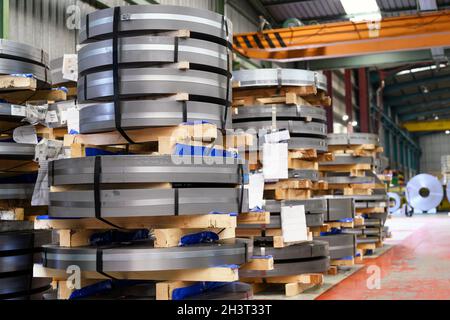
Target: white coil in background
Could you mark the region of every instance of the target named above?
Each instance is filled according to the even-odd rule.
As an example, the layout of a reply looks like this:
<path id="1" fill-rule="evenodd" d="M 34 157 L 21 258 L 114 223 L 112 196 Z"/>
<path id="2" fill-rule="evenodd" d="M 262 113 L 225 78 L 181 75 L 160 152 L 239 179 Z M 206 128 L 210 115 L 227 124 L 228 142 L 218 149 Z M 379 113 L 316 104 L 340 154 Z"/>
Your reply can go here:
<path id="1" fill-rule="evenodd" d="M 419 174 L 411 179 L 408 183 L 406 187 L 406 197 L 409 205 L 415 209 L 424 211 L 428 211 L 435 208 L 440 204 L 444 197 L 443 186 L 436 177 L 426 174 Z"/>
<path id="2" fill-rule="evenodd" d="M 388 192 L 390 193 L 387 193 L 389 200 L 389 204 L 393 202 L 395 202 L 395 204 L 393 206 L 389 205 L 389 213 L 393 213 L 400 209 L 401 204 L 401 200 L 400 196 L 396 193 L 392 192 Z"/>

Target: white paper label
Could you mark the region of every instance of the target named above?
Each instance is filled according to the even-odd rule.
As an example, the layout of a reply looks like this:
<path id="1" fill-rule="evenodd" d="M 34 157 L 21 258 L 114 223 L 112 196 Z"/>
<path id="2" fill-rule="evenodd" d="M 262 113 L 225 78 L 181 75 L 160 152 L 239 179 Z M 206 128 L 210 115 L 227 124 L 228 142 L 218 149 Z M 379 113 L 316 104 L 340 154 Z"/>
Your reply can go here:
<path id="1" fill-rule="evenodd" d="M 36 124 L 40 122 L 45 120 L 48 108 L 48 107 L 47 103 L 46 105 L 27 105 L 26 112 L 26 119 L 29 123 L 34 124 Z"/>
<path id="2" fill-rule="evenodd" d="M 50 159 L 54 159 L 58 158 L 58 157 L 63 150 L 63 141 L 53 140 L 43 139 L 36 145 L 35 152 L 35 161 L 44 161 Z"/>
<path id="3" fill-rule="evenodd" d="M 249 183 L 248 187 L 249 191 L 249 208 L 252 209 L 257 208 L 255 207 L 261 208 L 263 207 L 264 179 L 264 177 L 262 173 L 257 173 L 255 174 L 250 174 L 249 177 Z"/>
<path id="4" fill-rule="evenodd" d="M 305 209 L 303 205 L 299 205 L 297 206 L 285 206 L 281 207 L 281 223 L 283 239 L 286 242 L 291 242 L 308 241 L 308 232 L 306 222 Z"/>
<path id="5" fill-rule="evenodd" d="M 25 106 L 15 105 L 11 105 L 11 115 L 14 116 L 21 116 L 25 117 L 26 115 L 26 108 Z"/>
<path id="6" fill-rule="evenodd" d="M 76 108 L 71 108 L 67 110 L 65 115 L 67 120 L 67 125 L 68 133 L 71 134 L 75 134 L 79 133 L 79 110 Z"/>
<path id="7" fill-rule="evenodd" d="M 47 112 L 45 122 L 48 123 L 57 123 L 59 122 L 58 115 L 56 110 L 52 110 Z"/>
<path id="8" fill-rule="evenodd" d="M 14 128 L 13 135 L 13 139 L 16 143 L 31 144 L 36 144 L 38 143 L 36 131 L 34 126 L 32 125 L 28 125 L 26 126 L 22 126 L 15 129 Z"/>
<path id="9" fill-rule="evenodd" d="M 267 143 L 277 143 L 281 141 L 285 141 L 290 139 L 290 135 L 288 130 L 284 130 L 280 131 L 269 133 L 264 136 L 264 141 Z"/>
<path id="10" fill-rule="evenodd" d="M 263 172 L 265 180 L 269 180 L 288 179 L 288 143 L 275 143 L 277 144 L 269 143 L 264 143 L 263 148 Z"/>
<path id="11" fill-rule="evenodd" d="M 49 205 L 49 197 L 48 174 L 48 161 L 44 160 L 45 161 L 39 161 L 39 167 L 38 176 L 35 184 L 34 191 L 32 196 L 31 205 L 34 206 L 42 206 Z"/>
<path id="12" fill-rule="evenodd" d="M 63 64 L 62 69 L 63 79 L 76 82 L 78 79 L 78 59 L 77 54 L 65 54 L 63 60 Z"/>

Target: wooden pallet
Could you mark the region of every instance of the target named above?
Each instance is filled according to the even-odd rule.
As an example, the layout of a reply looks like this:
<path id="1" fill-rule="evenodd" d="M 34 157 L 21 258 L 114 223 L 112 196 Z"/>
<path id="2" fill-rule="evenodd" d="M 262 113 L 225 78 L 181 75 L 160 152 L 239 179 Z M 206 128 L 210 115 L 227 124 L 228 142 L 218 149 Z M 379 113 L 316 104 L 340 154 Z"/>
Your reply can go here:
<path id="1" fill-rule="evenodd" d="M 263 225 L 270 224 L 270 213 L 268 212 L 250 212 L 246 213 L 242 213 L 238 215 L 237 220 L 237 224 L 242 225 Z"/>
<path id="2" fill-rule="evenodd" d="M 260 278 L 242 278 L 239 280 L 252 284 L 254 293 L 261 292 L 265 291 L 270 288 L 270 285 L 284 285 L 284 291 L 286 296 L 289 297 L 295 296 L 315 287 L 321 286 L 324 282 L 324 278 L 323 274 L 301 274 L 301 275 L 278 277 Z"/>
<path id="3" fill-rule="evenodd" d="M 33 78 L 23 77 L 4 75 L 0 75 L 0 92 L 15 91 L 22 90 L 35 91 L 37 88 L 37 80 Z"/>
<path id="4" fill-rule="evenodd" d="M 180 238 L 185 235 L 208 230 L 217 233 L 220 239 L 229 239 L 235 237 L 236 217 L 228 215 L 211 214 L 208 215 L 173 216 L 173 217 L 162 216 L 158 217 L 131 217 L 109 218 L 108 221 L 125 229 L 152 229 L 155 240 L 155 247 L 174 247 L 179 245 Z M 73 247 L 84 246 L 89 244 L 89 239 L 92 234 L 104 230 L 115 229 L 111 225 L 104 223 L 94 218 L 84 218 L 82 219 L 61 219 L 37 220 L 35 223 L 35 229 L 54 229 L 59 230 L 60 242 L 60 246 Z"/>
<path id="5" fill-rule="evenodd" d="M 381 153 L 384 151 L 383 147 L 373 144 L 363 144 L 361 145 L 329 145 L 328 147 L 328 151 L 334 154 L 351 154 L 355 156 L 375 156 L 379 153 Z"/>
<path id="6" fill-rule="evenodd" d="M 321 91 L 318 91 L 317 87 L 313 86 L 305 86 L 291 87 L 287 86 L 280 88 L 255 88 L 257 89 L 240 88 L 238 83 L 235 82 L 233 90 L 233 106 L 237 107 L 258 105 L 273 104 L 301 105 L 316 106 L 323 106 L 327 107 L 331 105 L 331 98 Z"/>
<path id="7" fill-rule="evenodd" d="M 303 200 L 310 199 L 312 196 L 312 190 L 310 189 L 277 189 L 273 190 L 265 190 L 264 193 L 264 199 L 279 200 Z"/>
<path id="8" fill-rule="evenodd" d="M 242 237 L 249 238 L 265 236 L 266 237 L 271 237 L 273 240 L 273 248 L 283 248 L 292 245 L 298 244 L 304 241 L 296 242 L 285 242 L 283 236 L 282 229 L 280 228 L 261 229 L 257 224 L 254 229 L 250 228 L 240 228 L 236 229 L 236 237 Z M 308 231 L 308 241 L 312 240 L 312 232 Z"/>
<path id="9" fill-rule="evenodd" d="M 266 183 L 264 186 L 264 190 L 278 190 L 297 189 L 312 189 L 313 187 L 313 183 L 311 180 L 305 179 L 296 179 L 292 178 L 290 179 L 280 180 L 280 181 L 272 183 Z"/>
<path id="10" fill-rule="evenodd" d="M 67 93 L 62 90 L 38 89 L 40 90 L 20 90 L 8 92 L 0 92 L 0 98 L 10 103 L 17 104 L 22 104 L 29 103 L 33 104 L 42 103 L 52 103 L 67 100 Z"/>
<path id="11" fill-rule="evenodd" d="M 386 211 L 386 207 L 377 207 L 373 208 L 356 208 L 356 214 L 368 214 L 375 213 L 373 214 L 380 213 L 385 213 Z"/>
<path id="12" fill-rule="evenodd" d="M 335 266 L 339 266 L 337 267 L 344 266 L 354 266 L 355 264 L 355 257 L 350 258 L 352 259 L 331 259 L 330 261 L 330 265 Z"/>

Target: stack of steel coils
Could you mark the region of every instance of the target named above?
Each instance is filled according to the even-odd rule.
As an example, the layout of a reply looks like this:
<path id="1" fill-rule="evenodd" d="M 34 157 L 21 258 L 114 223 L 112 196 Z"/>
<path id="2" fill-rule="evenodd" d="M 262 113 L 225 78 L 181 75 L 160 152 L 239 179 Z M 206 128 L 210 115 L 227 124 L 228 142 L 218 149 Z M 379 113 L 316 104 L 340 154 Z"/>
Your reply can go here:
<path id="1" fill-rule="evenodd" d="M 80 110 L 80 133 L 91 133 L 117 130 L 126 138 L 124 130 L 163 126 L 173 126 L 188 121 L 206 121 L 215 124 L 224 129 L 228 127 L 230 122 L 228 109 L 231 98 L 231 58 L 232 26 L 229 20 L 218 14 L 208 11 L 184 7 L 157 5 L 159 6 L 128 6 L 102 10 L 89 14 L 82 27 L 80 35 L 80 42 L 86 45 L 79 51 L 78 60 L 78 101 L 92 103 Z"/>
<path id="2" fill-rule="evenodd" d="M 248 207 L 245 187 L 247 170 L 241 160 L 235 159 L 224 162 L 221 158 L 174 156 L 123 155 L 119 156 L 101 156 L 55 160 L 49 163 L 49 182 L 51 186 L 49 213 L 50 217 L 69 218 L 94 217 L 108 223 L 111 218 L 166 216 L 198 215 L 202 214 L 239 212 Z M 251 247 L 248 242 L 235 239 L 203 244 L 188 245 L 174 248 L 157 248 L 151 239 L 143 239 L 138 242 L 113 246 L 92 246 L 71 248 L 46 245 L 44 253 L 44 266 L 56 269 L 65 269 L 68 265 L 77 264 L 84 271 L 95 271 L 104 273 L 119 272 L 177 270 L 206 268 L 225 265 L 242 265 L 251 255 Z"/>
<path id="3" fill-rule="evenodd" d="M 255 142 L 254 149 L 259 149 L 264 143 L 263 135 L 268 132 L 282 130 L 289 130 L 290 138 L 288 141 L 289 149 L 315 149 L 321 152 L 327 151 L 326 135 L 327 137 L 326 118 L 326 114 L 325 110 L 318 106 L 302 105 L 271 104 L 267 105 L 262 105 L 246 106 L 246 108 L 237 108 L 233 116 L 233 128 L 247 130 L 251 129 L 260 134 L 259 142 Z M 267 87 L 296 86 L 315 86 L 320 89 L 326 91 L 326 78 L 321 74 L 312 71 L 293 69 L 259 69 L 255 70 L 244 70 L 233 72 L 233 79 L 240 84 L 240 88 L 250 89 Z"/>
<path id="4" fill-rule="evenodd" d="M 327 242 L 319 241 L 305 242 L 300 244 L 289 246 L 282 248 L 274 248 L 272 243 L 260 239 L 255 241 L 254 248 L 254 252 L 258 255 L 269 255 L 274 257 L 274 266 L 273 270 L 264 271 L 252 270 L 244 270 L 239 272 L 242 277 L 257 278 L 267 278 L 288 276 L 311 273 L 322 273 L 327 271 L 329 267 L 329 247 Z"/>
<path id="5" fill-rule="evenodd" d="M 41 299 L 44 292 L 50 289 L 50 285 L 51 279 L 43 278 L 33 278 L 33 263 L 41 261 L 40 253 L 42 250 L 42 245 L 51 243 L 51 232 L 47 230 L 26 230 L 22 231 L 16 231 L 0 232 L 0 300 L 9 299 L 13 300 L 36 299 Z"/>

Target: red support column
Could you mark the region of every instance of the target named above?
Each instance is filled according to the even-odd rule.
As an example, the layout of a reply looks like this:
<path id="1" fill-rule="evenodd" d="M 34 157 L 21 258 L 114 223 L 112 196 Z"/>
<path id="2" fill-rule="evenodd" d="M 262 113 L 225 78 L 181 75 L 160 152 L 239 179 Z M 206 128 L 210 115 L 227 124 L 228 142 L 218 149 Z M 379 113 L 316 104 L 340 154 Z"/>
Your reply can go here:
<path id="1" fill-rule="evenodd" d="M 365 68 L 358 69 L 359 89 L 359 96 L 360 118 L 360 126 L 361 132 L 369 133 L 369 105 L 368 90 L 368 86 L 367 69 Z"/>
<path id="2" fill-rule="evenodd" d="M 352 83 L 352 70 L 350 69 L 346 69 L 344 74 L 345 86 L 345 107 L 346 113 L 349 117 L 347 126 L 348 132 L 353 132 L 353 126 L 352 128 L 351 123 L 353 120 L 353 115 L 352 94 L 353 90 Z"/>
<path id="3" fill-rule="evenodd" d="M 330 106 L 325 108 L 326 109 L 327 123 L 327 127 L 328 133 L 333 133 L 334 129 L 333 128 L 333 104 L 332 106 L 333 99 L 333 95 L 332 76 L 332 71 L 325 71 L 324 74 L 326 75 L 327 79 L 327 92 L 331 99 L 331 104 Z"/>

